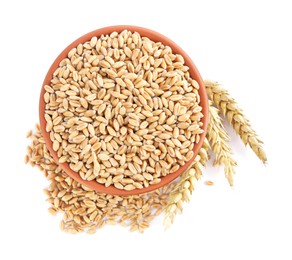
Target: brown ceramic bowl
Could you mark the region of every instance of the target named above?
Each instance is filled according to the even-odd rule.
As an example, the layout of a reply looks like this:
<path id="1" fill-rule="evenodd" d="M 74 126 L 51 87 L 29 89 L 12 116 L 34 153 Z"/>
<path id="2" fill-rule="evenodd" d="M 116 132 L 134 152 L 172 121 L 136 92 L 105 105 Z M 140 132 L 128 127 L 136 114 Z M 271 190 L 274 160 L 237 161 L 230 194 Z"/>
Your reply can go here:
<path id="1" fill-rule="evenodd" d="M 71 170 L 68 163 L 60 163 L 61 168 L 71 177 L 80 183 L 98 192 L 119 195 L 130 195 L 139 194 L 152 191 L 165 185 L 172 181 L 188 169 L 191 165 L 194 159 L 201 147 L 205 137 L 208 121 L 208 100 L 204 84 L 199 72 L 190 58 L 176 43 L 164 36 L 154 31 L 148 29 L 135 26 L 121 25 L 119 26 L 112 26 L 99 29 L 86 34 L 76 40 L 66 47 L 56 59 L 51 66 L 44 80 L 40 96 L 39 109 L 40 125 L 43 136 L 48 149 L 56 162 L 58 162 L 58 158 L 56 153 L 53 149 L 49 134 L 46 130 L 46 122 L 44 117 L 45 111 L 44 92 L 45 94 L 44 85 L 49 85 L 54 71 L 58 68 L 60 61 L 67 57 L 68 52 L 79 44 L 90 40 L 94 36 L 100 37 L 103 34 L 109 34 L 115 31 L 120 32 L 125 29 L 138 32 L 141 36 L 145 36 L 156 42 L 160 42 L 171 47 L 174 53 L 180 54 L 184 57 L 185 63 L 188 66 L 191 77 L 197 81 L 200 87 L 199 90 L 199 94 L 201 99 L 200 104 L 204 116 L 202 119 L 204 133 L 201 134 L 201 138 L 199 143 L 195 145 L 193 149 L 194 155 L 185 165 L 181 167 L 175 172 L 161 178 L 161 183 L 150 185 L 149 187 L 130 191 L 121 190 L 112 186 L 108 187 L 98 183 L 94 180 L 88 181 L 83 180 L 78 173 Z"/>

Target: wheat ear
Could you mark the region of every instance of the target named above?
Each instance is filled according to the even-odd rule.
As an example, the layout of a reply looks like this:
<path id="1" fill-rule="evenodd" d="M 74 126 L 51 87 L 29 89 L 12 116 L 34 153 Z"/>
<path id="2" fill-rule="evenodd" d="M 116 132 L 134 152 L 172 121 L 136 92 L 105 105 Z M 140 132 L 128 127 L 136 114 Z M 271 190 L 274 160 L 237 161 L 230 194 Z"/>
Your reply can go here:
<path id="1" fill-rule="evenodd" d="M 204 81 L 209 99 L 213 101 L 215 105 L 219 108 L 222 113 L 233 127 L 235 131 L 240 137 L 245 145 L 248 144 L 257 156 L 264 164 L 268 161 L 265 153 L 262 147 L 263 142 L 259 138 L 255 131 L 252 128 L 248 120 L 245 116 L 242 111 L 239 107 L 236 102 L 229 94 L 227 90 L 223 88 L 215 81 L 206 80 Z"/>
<path id="2" fill-rule="evenodd" d="M 190 202 L 190 196 L 195 188 L 196 182 L 201 178 L 202 172 L 209 158 L 208 151 L 210 147 L 208 140 L 205 138 L 202 146 L 199 152 L 194 161 L 194 163 L 191 168 L 184 173 L 182 175 L 170 193 L 170 197 L 165 209 L 165 213 L 164 224 L 165 228 L 168 228 L 173 222 L 177 213 L 181 213 L 183 208 L 183 202 Z"/>
<path id="3" fill-rule="evenodd" d="M 230 139 L 222 123 L 222 119 L 219 115 L 219 110 L 211 104 L 213 103 L 209 101 L 209 123 L 208 128 L 207 137 L 210 143 L 212 150 L 215 154 L 215 158 L 214 165 L 224 165 L 224 169 L 225 175 L 230 185 L 233 186 L 233 175 L 235 172 L 235 166 L 237 165 L 236 161 L 232 157 L 232 153 L 231 148 L 229 144 Z"/>

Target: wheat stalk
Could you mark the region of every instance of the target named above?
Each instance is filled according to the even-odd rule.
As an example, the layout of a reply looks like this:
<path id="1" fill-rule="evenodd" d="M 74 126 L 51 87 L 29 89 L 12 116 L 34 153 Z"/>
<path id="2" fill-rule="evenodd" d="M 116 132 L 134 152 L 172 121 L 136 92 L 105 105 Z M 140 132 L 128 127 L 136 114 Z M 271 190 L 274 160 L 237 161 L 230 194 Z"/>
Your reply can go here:
<path id="1" fill-rule="evenodd" d="M 215 105 L 219 108 L 222 113 L 233 127 L 235 131 L 240 137 L 245 145 L 248 144 L 257 156 L 264 164 L 268 161 L 265 153 L 262 147 L 263 142 L 259 138 L 255 131 L 252 128 L 248 120 L 245 116 L 242 111 L 237 104 L 235 100 L 231 97 L 226 89 L 220 87 L 219 83 L 215 82 L 216 81 L 205 80 L 205 84 L 207 92 L 209 99 L 213 101 Z"/>
<path id="2" fill-rule="evenodd" d="M 216 107 L 212 106 L 212 102 L 210 100 L 209 105 L 209 122 L 207 135 L 207 139 L 209 140 L 212 150 L 215 154 L 215 158 L 214 165 L 224 165 L 224 169 L 225 175 L 230 185 L 233 186 L 233 175 L 235 172 L 235 166 L 237 165 L 236 161 L 232 157 L 232 153 L 231 148 L 228 143 L 229 143 L 230 139 L 227 132 L 222 124 L 222 120 L 219 115 L 219 111 Z"/>
<path id="3" fill-rule="evenodd" d="M 194 163 L 190 169 L 184 173 L 182 175 L 170 193 L 170 197 L 165 209 L 165 213 L 164 224 L 165 228 L 168 228 L 173 222 L 177 213 L 181 213 L 183 208 L 183 202 L 190 202 L 190 196 L 195 188 L 196 182 L 201 178 L 202 172 L 209 158 L 208 151 L 210 147 L 208 140 L 205 138 L 202 146 L 199 152 L 194 161 Z"/>

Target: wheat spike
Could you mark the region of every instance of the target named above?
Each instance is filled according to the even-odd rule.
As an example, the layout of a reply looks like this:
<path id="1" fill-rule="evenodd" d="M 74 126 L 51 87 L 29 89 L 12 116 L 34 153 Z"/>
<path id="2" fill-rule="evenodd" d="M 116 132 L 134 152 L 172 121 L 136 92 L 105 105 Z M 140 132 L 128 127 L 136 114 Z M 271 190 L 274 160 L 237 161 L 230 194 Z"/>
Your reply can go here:
<path id="1" fill-rule="evenodd" d="M 215 158 L 214 165 L 224 165 L 224 169 L 225 175 L 230 185 L 233 186 L 233 175 L 235 172 L 235 166 L 237 165 L 236 161 L 232 157 L 232 153 L 231 148 L 229 145 L 230 140 L 227 132 L 222 124 L 222 120 L 219 115 L 219 111 L 216 107 L 212 106 L 212 102 L 209 102 L 209 122 L 207 134 L 207 139 L 209 140 L 212 150 L 215 154 Z"/>
<path id="2" fill-rule="evenodd" d="M 190 202 L 190 196 L 195 188 L 196 183 L 201 177 L 203 169 L 208 161 L 209 157 L 208 151 L 210 147 L 208 140 L 205 138 L 202 146 L 199 152 L 194 161 L 194 163 L 191 168 L 184 173 L 182 175 L 170 193 L 170 198 L 165 210 L 164 225 L 167 229 L 173 222 L 177 213 L 181 213 L 183 208 L 182 206 L 185 201 Z"/>
<path id="3" fill-rule="evenodd" d="M 205 80 L 205 84 L 207 92 L 209 99 L 213 101 L 215 105 L 219 108 L 222 113 L 226 117 L 228 121 L 233 127 L 235 131 L 240 137 L 245 145 L 248 144 L 257 156 L 264 164 L 268 161 L 265 153 L 262 147 L 263 142 L 259 138 L 255 131 L 252 128 L 248 120 L 245 116 L 242 111 L 239 107 L 236 102 L 229 94 L 227 90 L 223 88 L 215 81 Z"/>

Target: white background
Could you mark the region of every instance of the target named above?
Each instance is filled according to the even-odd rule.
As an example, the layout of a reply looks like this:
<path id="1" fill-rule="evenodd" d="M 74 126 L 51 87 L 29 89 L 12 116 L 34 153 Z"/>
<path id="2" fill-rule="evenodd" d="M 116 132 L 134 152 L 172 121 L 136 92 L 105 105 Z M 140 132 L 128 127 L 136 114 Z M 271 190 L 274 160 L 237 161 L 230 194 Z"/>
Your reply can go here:
<path id="1" fill-rule="evenodd" d="M 292 225 L 291 202 L 292 196 L 291 145 L 291 80 L 292 48 L 291 31 L 292 19 L 290 1 L 205 1 L 160 1 L 156 0 L 134 1 L 127 0 L 95 1 L 9 1 L 0 2 L 0 52 L 1 98 L 0 102 L 1 120 L 1 137 L 0 240 L 0 259 L 177 259 L 282 259 L 292 259 Z M 231 130 L 232 144 L 238 164 L 234 189 L 229 188 L 222 169 L 208 167 L 192 198 L 191 203 L 185 206 L 184 214 L 178 217 L 174 225 L 165 232 L 162 226 L 162 219 L 157 219 L 143 235 L 131 233 L 123 227 L 108 226 L 93 235 L 71 235 L 59 231 L 59 218 L 48 215 L 46 198 L 42 191 L 48 184 L 41 172 L 23 164 L 27 142 L 25 135 L 38 121 L 38 98 L 44 76 L 56 56 L 70 43 L 78 37 L 95 29 L 116 24 L 126 24 L 142 26 L 158 31 L 175 41 L 190 55 L 204 78 L 214 79 L 222 82 L 242 107 L 263 140 L 269 161 L 268 166 L 264 167 L 250 150 L 245 148 Z M 203 184 L 203 180 L 213 180 L 216 184 L 211 188 Z"/>

